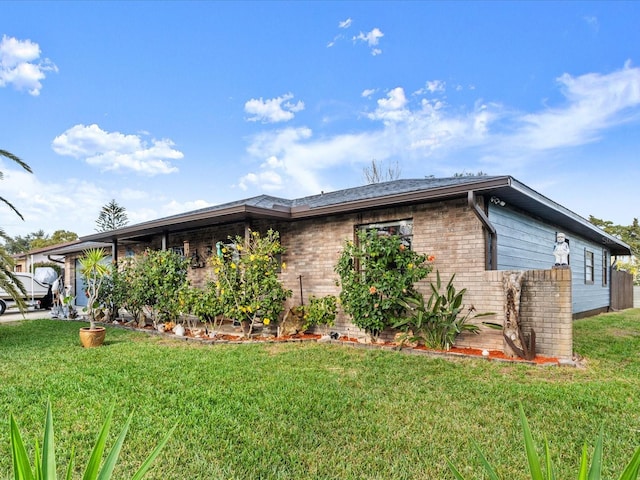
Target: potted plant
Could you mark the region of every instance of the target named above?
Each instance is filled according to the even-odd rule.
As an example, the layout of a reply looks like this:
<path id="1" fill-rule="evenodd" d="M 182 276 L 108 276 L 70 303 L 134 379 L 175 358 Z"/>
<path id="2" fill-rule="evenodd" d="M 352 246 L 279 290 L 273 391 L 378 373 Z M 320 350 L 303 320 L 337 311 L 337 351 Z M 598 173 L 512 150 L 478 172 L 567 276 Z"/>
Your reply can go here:
<path id="1" fill-rule="evenodd" d="M 110 273 L 109 265 L 105 263 L 107 256 L 103 249 L 100 248 L 86 249 L 79 260 L 80 266 L 80 273 L 85 283 L 86 293 L 88 300 L 87 306 L 89 323 L 89 327 L 82 327 L 80 330 L 80 338 L 82 345 L 86 348 L 98 346 L 102 345 L 105 337 L 106 331 L 104 327 L 97 327 L 95 324 L 95 316 L 96 310 L 100 307 L 98 298 L 100 293 L 101 286 Z"/>

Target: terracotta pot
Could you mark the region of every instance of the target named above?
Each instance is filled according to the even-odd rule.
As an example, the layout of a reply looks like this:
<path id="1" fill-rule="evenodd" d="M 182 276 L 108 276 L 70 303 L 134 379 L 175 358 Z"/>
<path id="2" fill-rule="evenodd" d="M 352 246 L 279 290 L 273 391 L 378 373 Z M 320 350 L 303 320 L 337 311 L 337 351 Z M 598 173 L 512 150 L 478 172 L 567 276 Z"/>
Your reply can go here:
<path id="1" fill-rule="evenodd" d="M 106 333 L 106 329 L 103 327 L 97 327 L 93 328 L 87 327 L 82 327 L 79 332 L 80 340 L 83 347 L 88 348 L 97 347 L 102 345 L 104 341 Z"/>

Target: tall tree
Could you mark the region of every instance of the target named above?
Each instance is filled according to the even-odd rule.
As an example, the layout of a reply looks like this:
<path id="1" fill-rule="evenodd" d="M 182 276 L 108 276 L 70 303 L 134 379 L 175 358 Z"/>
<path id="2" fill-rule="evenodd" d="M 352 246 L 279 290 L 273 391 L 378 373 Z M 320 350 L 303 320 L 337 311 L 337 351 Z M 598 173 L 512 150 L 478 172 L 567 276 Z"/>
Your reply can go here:
<path id="1" fill-rule="evenodd" d="M 14 263 L 12 258 L 3 247 L 0 247 L 0 287 L 8 293 L 15 301 L 21 312 L 25 310 L 26 306 L 23 298 L 26 294 L 25 288 L 17 279 L 13 273 Z M 13 154 L 5 150 L 0 149 L 0 156 L 9 159 L 16 163 L 29 173 L 32 173 L 31 168 L 19 158 Z M 24 218 L 16 208 L 7 200 L 0 195 L 0 202 L 6 205 L 17 214 L 20 218 L 24 220 Z M 0 237 L 7 239 L 7 236 L 2 228 L 0 228 Z M 4 176 L 0 170 L 0 181 Z"/>
<path id="2" fill-rule="evenodd" d="M 111 201 L 102 207 L 98 218 L 96 221 L 96 231 L 101 232 L 108 231 L 123 227 L 128 224 L 128 219 L 125 208 L 121 206 L 113 199 Z"/>

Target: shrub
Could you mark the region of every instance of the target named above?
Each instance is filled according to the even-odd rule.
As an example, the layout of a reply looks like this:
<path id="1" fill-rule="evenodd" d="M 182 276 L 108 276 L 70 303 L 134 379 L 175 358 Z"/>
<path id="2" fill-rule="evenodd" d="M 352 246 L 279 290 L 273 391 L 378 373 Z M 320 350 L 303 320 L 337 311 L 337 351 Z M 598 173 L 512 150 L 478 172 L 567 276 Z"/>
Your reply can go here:
<path id="1" fill-rule="evenodd" d="M 222 310 L 227 317 L 235 320 L 249 322 L 249 327 L 245 334 L 251 333 L 257 321 L 261 321 L 266 325 L 277 322 L 284 307 L 284 301 L 292 295 L 291 291 L 284 288 L 278 277 L 278 269 L 287 267 L 284 263 L 280 266 L 279 257 L 284 251 L 279 240 L 279 233 L 270 229 L 263 237 L 256 231 L 252 231 L 247 239 L 240 236 L 230 239 L 232 243 L 221 248 L 220 254 L 212 257 L 211 262 L 214 269 L 214 280 Z"/>
<path id="2" fill-rule="evenodd" d="M 474 311 L 473 307 L 468 308 L 466 313 L 462 314 L 464 309 L 463 300 L 466 288 L 457 292 L 453 284 L 455 273 L 449 281 L 444 293 L 440 292 L 442 285 L 439 271 L 436 271 L 436 283 L 430 282 L 431 296 L 426 304 L 422 295 L 413 296 L 406 299 L 403 304 L 406 310 L 406 315 L 398 320 L 394 326 L 404 331 L 403 341 L 420 342 L 430 348 L 445 350 L 450 348 L 459 334 L 464 331 L 478 334 L 479 329 L 477 325 L 467 322 L 473 317 L 490 315 L 494 313 L 484 313 L 471 316 Z"/>
<path id="3" fill-rule="evenodd" d="M 337 313 L 337 298 L 333 295 L 329 295 L 322 297 L 310 297 L 309 305 L 304 307 L 304 315 L 305 323 L 304 330 L 308 329 L 314 326 L 319 326 L 326 330 L 334 324 Z"/>
<path id="4" fill-rule="evenodd" d="M 344 309 L 353 319 L 354 324 L 376 337 L 386 327 L 391 326 L 403 316 L 406 308 L 404 299 L 419 295 L 413 284 L 423 279 L 430 273 L 432 267 L 429 263 L 434 257 L 419 254 L 407 247 L 399 236 L 383 236 L 374 230 L 358 232 L 357 243 L 350 241 L 346 242 L 335 269 L 340 278 L 341 293 L 339 298 Z"/>

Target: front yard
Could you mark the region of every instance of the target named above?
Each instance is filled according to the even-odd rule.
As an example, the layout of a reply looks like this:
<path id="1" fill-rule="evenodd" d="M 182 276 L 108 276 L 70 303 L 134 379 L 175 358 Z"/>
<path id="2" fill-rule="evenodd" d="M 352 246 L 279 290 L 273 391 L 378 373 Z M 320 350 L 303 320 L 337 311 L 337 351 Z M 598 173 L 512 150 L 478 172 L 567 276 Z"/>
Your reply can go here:
<path id="1" fill-rule="evenodd" d="M 575 325 L 575 351 L 585 358 L 584 368 L 535 367 L 473 359 L 452 360 L 320 344 L 201 345 L 109 327 L 104 347 L 85 350 L 78 345 L 78 329 L 83 323 L 42 320 L 0 325 L 0 478 L 8 478 L 11 470 L 8 418 L 11 411 L 18 419 L 29 450 L 41 432 L 47 398 L 52 401 L 60 472 L 65 467 L 72 444 L 76 447 L 76 465 L 84 465 L 101 424 L 111 405 L 116 405 L 114 437 L 130 411 L 136 411 L 116 472 L 116 478 L 127 477 L 175 422 L 180 424 L 147 478 L 162 479 L 208 478 L 390 478 L 453 479 L 445 463 L 448 457 L 466 477 L 480 478 L 481 466 L 470 440 L 475 439 L 503 477 L 514 480 L 528 478 L 517 404 L 521 400 L 538 446 L 547 435 L 558 478 L 575 478 L 583 442 L 588 441 L 590 453 L 600 426 L 605 425 L 604 477 L 618 475 L 640 442 L 640 309 L 577 321 Z"/>

